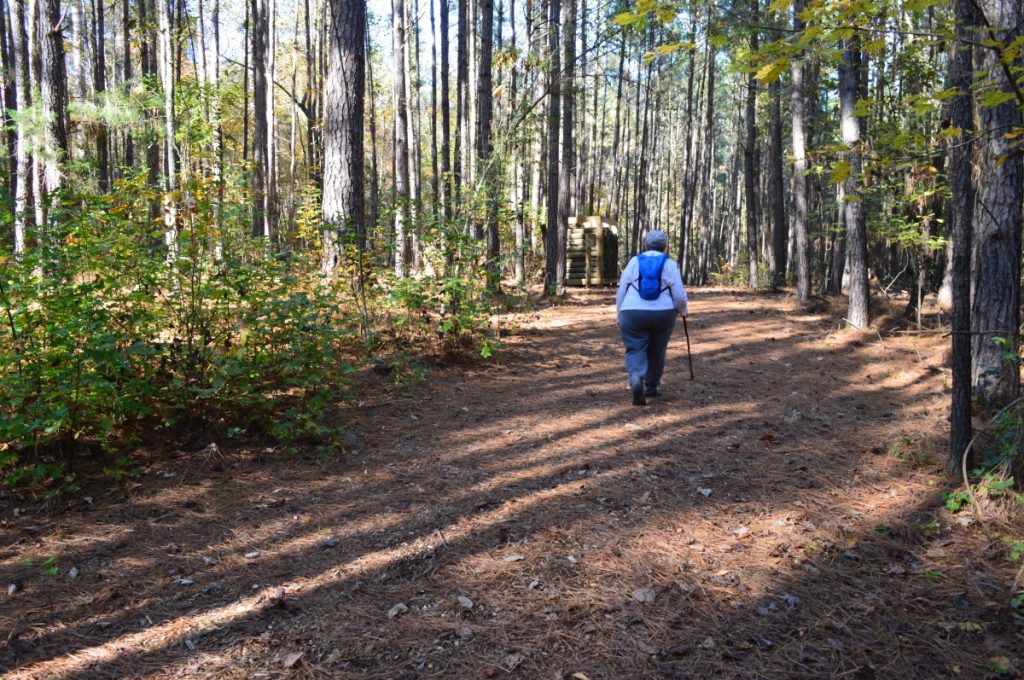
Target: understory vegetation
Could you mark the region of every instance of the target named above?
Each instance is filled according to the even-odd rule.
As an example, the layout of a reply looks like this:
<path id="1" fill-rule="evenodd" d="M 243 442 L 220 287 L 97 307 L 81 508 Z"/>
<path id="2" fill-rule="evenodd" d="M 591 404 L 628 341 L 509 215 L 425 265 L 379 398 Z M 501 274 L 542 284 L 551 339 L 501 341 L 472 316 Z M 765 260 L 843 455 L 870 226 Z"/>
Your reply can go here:
<path id="1" fill-rule="evenodd" d="M 327 276 L 314 252 L 276 247 L 244 235 L 245 211 L 217 207 L 216 184 L 194 180 L 180 190 L 180 230 L 172 249 L 167 246 L 159 213 L 160 195 L 140 179 L 121 181 L 110 194 L 62 192 L 55 200 L 46 230 L 29 232 L 33 247 L 0 263 L 0 476 L 5 484 L 54 494 L 75 489 L 74 463 L 86 457 L 109 468 L 115 479 L 127 465 L 123 456 L 142 441 L 192 439 L 198 431 L 224 437 L 268 437 L 281 442 L 314 444 L 323 452 L 344 448 L 346 431 L 328 417 L 329 406 L 343 396 L 350 373 L 370 360 L 391 369 L 414 358 L 446 358 L 491 352 L 483 287 L 457 268 L 439 267 L 437 275 L 395 280 L 350 248 L 342 266 Z"/>

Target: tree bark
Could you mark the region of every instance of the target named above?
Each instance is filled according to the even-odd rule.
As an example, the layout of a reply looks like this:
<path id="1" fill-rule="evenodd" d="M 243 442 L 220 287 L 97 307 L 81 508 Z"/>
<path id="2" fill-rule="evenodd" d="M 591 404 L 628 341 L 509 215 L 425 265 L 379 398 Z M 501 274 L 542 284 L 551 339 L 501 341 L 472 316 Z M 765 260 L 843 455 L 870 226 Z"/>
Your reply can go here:
<path id="1" fill-rule="evenodd" d="M 60 5 L 60 0 L 38 0 L 40 4 L 37 16 L 37 37 L 41 56 L 39 79 L 42 109 L 47 117 L 43 129 L 43 147 L 41 153 L 43 162 L 42 187 L 44 197 L 44 222 L 49 197 L 60 189 L 62 183 L 61 166 L 68 154 L 67 114 L 68 110 L 67 85 Z"/>
<path id="2" fill-rule="evenodd" d="M 451 220 L 452 213 L 451 156 L 451 128 L 449 80 L 450 75 L 449 64 L 450 45 L 449 40 L 449 27 L 450 9 L 449 0 L 440 0 L 440 35 L 441 45 L 440 68 L 441 112 L 441 134 L 440 167 L 441 180 L 439 184 L 440 199 L 442 206 L 441 216 L 446 224 Z"/>
<path id="3" fill-rule="evenodd" d="M 493 0 L 479 0 L 478 12 L 480 19 L 480 55 L 477 82 L 477 118 L 476 137 L 478 164 L 485 203 L 487 275 L 488 289 L 496 292 L 500 287 L 500 241 L 497 216 L 498 175 L 494 167 L 492 136 L 491 132 L 493 108 L 492 86 L 493 22 Z"/>
<path id="4" fill-rule="evenodd" d="M 275 238 L 277 209 L 276 190 L 276 155 L 274 151 L 275 120 L 273 90 L 274 66 L 273 26 L 274 20 L 274 0 L 252 0 L 251 11 L 252 31 L 253 97 L 254 132 L 253 137 L 253 220 L 252 233 L 254 237 Z"/>
<path id="5" fill-rule="evenodd" d="M 971 313 L 973 379 L 976 396 L 991 409 L 1000 409 L 1019 394 L 1019 355 L 1022 177 L 1024 173 L 1020 148 L 1006 138 L 1005 131 L 1018 130 L 1022 124 L 1021 102 L 1013 99 L 994 106 L 979 106 L 980 136 L 977 191 L 974 218 L 973 286 L 974 296 Z M 977 0 L 979 23 L 992 28 L 986 31 L 988 40 L 1006 46 L 1020 35 L 1021 6 L 1013 0 Z M 989 74 L 983 91 L 1013 92 L 1002 68 L 1000 51 L 991 47 L 977 50 L 975 71 Z M 1007 65 L 1012 68 L 1019 66 L 1019 57 Z"/>
<path id="6" fill-rule="evenodd" d="M 102 0 L 93 0 L 93 21 L 95 29 L 94 60 L 94 88 L 101 105 L 106 92 L 105 22 L 105 16 Z M 103 194 L 108 193 L 110 188 L 109 150 L 107 127 L 104 121 L 100 120 L 96 124 L 96 140 L 99 192 Z"/>
<path id="7" fill-rule="evenodd" d="M 23 253 L 27 246 L 26 220 L 29 214 L 32 166 L 31 150 L 31 130 L 25 116 L 19 116 L 17 120 L 17 132 L 15 156 L 15 169 L 14 240 L 14 253 Z M 26 113 L 31 107 L 29 80 L 29 57 L 25 10 L 25 0 L 8 0 L 9 20 L 11 28 L 14 71 L 13 75 L 17 111 Z"/>
<path id="8" fill-rule="evenodd" d="M 564 268 L 564 240 L 560 251 L 559 199 L 559 156 L 561 84 L 561 62 L 559 32 L 559 20 L 561 12 L 561 0 L 548 0 L 548 55 L 550 62 L 548 78 L 547 147 L 548 152 L 547 211 L 547 227 L 545 233 L 545 278 L 544 287 L 546 293 L 560 294 L 563 282 L 559 277 L 560 271 Z M 559 262 L 563 263 L 559 268 Z"/>
<path id="9" fill-rule="evenodd" d="M 404 0 L 393 0 L 392 9 L 394 121 L 395 193 L 396 197 L 395 214 L 395 274 L 402 278 L 407 274 L 409 214 L 410 202 L 409 171 L 408 120 L 408 103 L 406 99 L 406 64 L 402 57 L 404 44 L 407 38 L 405 21 Z"/>
<path id="10" fill-rule="evenodd" d="M 771 127 L 770 140 L 770 163 L 769 188 L 772 216 L 772 255 L 771 262 L 772 286 L 778 288 L 784 285 L 787 268 L 787 243 L 789 226 L 785 214 L 785 199 L 783 165 L 783 147 L 782 142 L 783 128 L 781 112 L 781 84 L 777 79 L 769 86 Z"/>
<path id="11" fill-rule="evenodd" d="M 122 67 L 124 82 L 124 91 L 127 95 L 132 90 L 133 73 L 131 51 L 131 26 L 132 22 L 130 0 L 122 0 L 122 20 L 123 56 Z M 125 131 L 124 164 L 126 168 L 131 169 L 135 163 L 133 132 L 129 129 Z"/>
<path id="12" fill-rule="evenodd" d="M 364 228 L 363 124 L 364 120 L 366 6 L 364 0 L 331 0 L 330 63 L 326 85 L 323 135 L 324 155 L 322 212 L 324 228 L 322 237 L 324 268 L 329 270 L 337 264 L 339 257 L 338 238 L 353 229 L 360 235 Z"/>
<path id="13" fill-rule="evenodd" d="M 744 179 L 748 266 L 748 287 L 755 288 L 758 284 L 758 262 L 757 183 L 756 168 L 754 159 L 756 139 L 756 101 L 757 93 L 756 80 L 752 72 L 747 80 L 745 127 L 746 131 L 744 151 Z M 751 0 L 752 22 L 756 24 L 758 20 L 759 0 Z M 758 32 L 752 31 L 750 39 L 750 49 L 752 53 L 758 50 Z"/>
<path id="14" fill-rule="evenodd" d="M 457 0 L 458 5 L 456 91 L 456 125 L 453 156 L 452 189 L 451 195 L 462 211 L 461 201 L 463 173 L 468 170 L 464 155 L 465 148 L 468 144 L 469 69 L 468 60 L 468 0 Z"/>
<path id="15" fill-rule="evenodd" d="M 848 150 L 846 156 L 849 167 L 849 175 L 843 182 L 844 194 L 841 206 L 845 214 L 849 268 L 849 282 L 847 323 L 857 328 L 866 329 L 870 322 L 868 271 L 867 232 L 861 190 L 862 153 L 861 146 L 861 124 L 854 111 L 859 92 L 858 58 L 859 40 L 855 37 L 844 41 L 842 59 L 839 68 L 839 83 L 841 142 Z"/>
<path id="16" fill-rule="evenodd" d="M 803 79 L 804 59 L 798 58 L 791 63 L 791 101 L 793 172 L 793 226 L 797 264 L 796 280 L 798 301 L 802 303 L 808 302 L 810 297 L 810 274 L 808 254 L 807 227 L 807 202 L 805 114 L 805 99 L 803 89 Z M 804 23 L 800 17 L 804 7 L 804 0 L 794 0 L 794 29 L 798 34 L 804 30 Z"/>
<path id="17" fill-rule="evenodd" d="M 173 263 L 177 256 L 177 209 L 174 200 L 173 193 L 177 187 L 177 173 L 174 148 L 175 144 L 174 85 L 172 62 L 173 56 L 171 44 L 169 13 L 166 0 L 156 0 L 158 20 L 159 44 L 157 55 L 160 83 L 163 91 L 165 148 L 164 155 L 164 193 L 162 203 L 162 211 L 168 260 Z"/>
<path id="18" fill-rule="evenodd" d="M 563 80 L 561 85 L 560 94 L 562 103 L 561 122 L 562 128 L 560 140 L 561 148 L 561 167 L 558 180 L 558 215 L 557 228 L 556 293 L 560 295 L 564 294 L 566 271 L 566 256 L 568 221 L 572 211 L 573 191 L 576 172 L 575 117 L 576 0 L 562 0 L 562 17 L 564 55 L 562 61 Z"/>
<path id="19" fill-rule="evenodd" d="M 963 457 L 972 436 L 971 407 L 972 394 L 971 301 L 971 259 L 975 196 L 975 188 L 972 176 L 975 150 L 972 84 L 973 76 L 973 27 L 975 23 L 975 9 L 973 0 L 955 0 L 954 5 L 957 37 L 950 63 L 950 85 L 958 91 L 950 106 L 951 125 L 959 131 L 951 146 L 949 178 L 951 192 L 950 265 L 952 317 L 951 361 L 952 377 L 950 450 L 947 469 L 951 475 L 959 474 Z"/>

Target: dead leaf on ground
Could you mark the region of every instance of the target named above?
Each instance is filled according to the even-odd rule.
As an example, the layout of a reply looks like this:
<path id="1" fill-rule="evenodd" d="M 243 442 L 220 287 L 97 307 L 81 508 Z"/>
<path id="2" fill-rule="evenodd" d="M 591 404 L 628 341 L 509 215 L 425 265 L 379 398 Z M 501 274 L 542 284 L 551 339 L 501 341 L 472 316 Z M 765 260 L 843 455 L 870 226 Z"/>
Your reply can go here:
<path id="1" fill-rule="evenodd" d="M 305 651 L 299 651 L 291 653 L 284 657 L 282 663 L 283 667 L 289 669 L 294 667 L 301 659 Z"/>

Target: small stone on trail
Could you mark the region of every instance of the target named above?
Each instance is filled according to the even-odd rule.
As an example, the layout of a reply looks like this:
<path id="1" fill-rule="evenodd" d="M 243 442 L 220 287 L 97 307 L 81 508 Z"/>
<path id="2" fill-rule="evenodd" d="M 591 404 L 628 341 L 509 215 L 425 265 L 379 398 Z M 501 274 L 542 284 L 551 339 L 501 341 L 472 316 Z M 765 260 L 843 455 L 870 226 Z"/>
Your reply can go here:
<path id="1" fill-rule="evenodd" d="M 203 588 L 203 594 L 210 595 L 218 595 L 223 593 L 223 588 L 220 584 L 213 583 Z"/>
<path id="2" fill-rule="evenodd" d="M 23 590 L 23 585 L 18 579 L 9 583 L 7 587 L 7 595 L 11 596 Z"/>
<path id="3" fill-rule="evenodd" d="M 505 557 L 505 562 L 514 562 L 521 561 L 525 559 L 523 555 L 519 554 L 512 554 Z"/>
<path id="4" fill-rule="evenodd" d="M 245 557 L 249 559 L 254 559 L 259 557 L 261 552 L 257 551 L 252 551 L 245 554 Z"/>
<path id="5" fill-rule="evenodd" d="M 707 649 L 714 649 L 716 645 L 714 638 L 710 636 L 708 636 L 700 643 L 700 647 Z"/>
<path id="6" fill-rule="evenodd" d="M 469 610 L 474 608 L 474 602 L 470 598 L 463 596 L 458 596 L 457 600 L 460 606 L 464 609 Z"/>
<path id="7" fill-rule="evenodd" d="M 642 603 L 649 604 L 653 604 L 656 600 L 657 594 L 652 588 L 643 588 L 635 589 L 632 593 L 633 598 Z"/>
<path id="8" fill-rule="evenodd" d="M 712 494 L 712 489 L 708 488 L 698 487 L 696 491 L 706 497 L 710 496 L 711 492 Z"/>
<path id="9" fill-rule="evenodd" d="M 642 641 L 637 640 L 636 643 L 638 648 L 642 653 L 650 655 L 656 655 L 660 653 L 660 649 L 656 646 L 648 644 Z"/>
<path id="10" fill-rule="evenodd" d="M 786 593 L 781 596 L 781 598 L 789 608 L 795 608 L 801 604 L 802 600 L 797 596 L 790 594 Z"/>
<path id="11" fill-rule="evenodd" d="M 464 625 L 457 628 L 457 635 L 461 640 L 468 641 L 474 637 L 474 633 L 471 627 Z"/>
<path id="12" fill-rule="evenodd" d="M 299 662 L 305 652 L 302 651 L 291 653 L 284 657 L 282 664 L 284 668 L 288 669 L 292 668 Z"/>
<path id="13" fill-rule="evenodd" d="M 73 580 L 77 579 L 79 572 L 76 566 L 72 566 L 69 570 L 67 576 L 68 580 Z"/>
<path id="14" fill-rule="evenodd" d="M 326 538 L 320 545 L 324 548 L 332 548 L 337 546 L 340 542 L 338 538 L 332 535 Z"/>
<path id="15" fill-rule="evenodd" d="M 180 577 L 176 579 L 175 578 L 175 582 L 183 586 L 188 586 L 194 584 L 194 580 L 188 578 Z"/>
<path id="16" fill-rule="evenodd" d="M 408 607 L 403 603 L 398 603 L 389 609 L 388 614 L 388 618 L 392 619 L 397 617 L 408 612 Z"/>

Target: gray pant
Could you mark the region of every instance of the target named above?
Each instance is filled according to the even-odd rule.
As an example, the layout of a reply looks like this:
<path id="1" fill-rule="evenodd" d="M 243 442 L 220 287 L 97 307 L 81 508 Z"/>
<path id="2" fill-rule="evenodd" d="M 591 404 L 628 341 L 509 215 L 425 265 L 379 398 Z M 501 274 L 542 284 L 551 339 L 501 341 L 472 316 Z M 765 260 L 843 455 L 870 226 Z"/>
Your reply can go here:
<path id="1" fill-rule="evenodd" d="M 624 310 L 619 314 L 621 336 L 625 347 L 625 365 L 631 386 L 642 379 L 648 389 L 659 386 L 664 371 L 667 346 L 675 324 L 676 310 Z"/>

